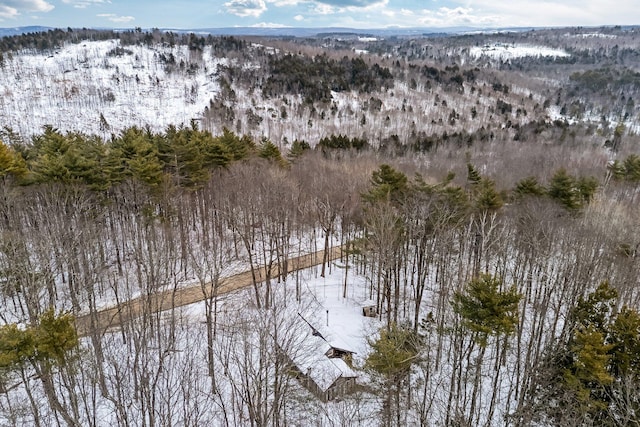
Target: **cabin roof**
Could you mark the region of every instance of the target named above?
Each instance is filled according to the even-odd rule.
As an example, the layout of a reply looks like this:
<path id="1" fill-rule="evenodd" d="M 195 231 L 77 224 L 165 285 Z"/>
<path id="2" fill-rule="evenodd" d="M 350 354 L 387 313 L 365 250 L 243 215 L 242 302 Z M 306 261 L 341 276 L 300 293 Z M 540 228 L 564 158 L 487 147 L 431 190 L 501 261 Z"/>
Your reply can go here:
<path id="1" fill-rule="evenodd" d="M 305 351 L 293 355 L 292 359 L 300 371 L 314 381 L 322 391 L 327 391 L 336 380 L 341 377 L 350 378 L 356 378 L 358 375 L 345 361 L 339 358 L 329 358 L 326 354 L 333 348 L 343 352 L 352 354 L 355 352 L 347 349 L 349 347 L 333 336 L 332 331 L 325 327 L 317 327 L 303 318 L 309 325 L 303 338 L 305 345 Z"/>

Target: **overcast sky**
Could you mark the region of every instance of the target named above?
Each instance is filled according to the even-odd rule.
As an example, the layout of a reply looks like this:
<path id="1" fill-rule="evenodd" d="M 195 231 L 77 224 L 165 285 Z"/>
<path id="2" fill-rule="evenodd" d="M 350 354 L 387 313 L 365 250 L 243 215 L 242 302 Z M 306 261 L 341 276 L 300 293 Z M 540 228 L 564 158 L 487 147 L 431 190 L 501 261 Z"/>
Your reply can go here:
<path id="1" fill-rule="evenodd" d="M 180 28 L 186 29 L 243 26 L 344 27 L 361 28 L 410 27 L 445 27 L 462 26 L 483 27 L 532 26 L 587 26 L 640 24 L 640 0 L 559 0 L 555 1 L 525 0 L 190 0 L 180 1 L 158 0 L 0 0 L 0 27 L 38 25 L 55 27 Z"/>

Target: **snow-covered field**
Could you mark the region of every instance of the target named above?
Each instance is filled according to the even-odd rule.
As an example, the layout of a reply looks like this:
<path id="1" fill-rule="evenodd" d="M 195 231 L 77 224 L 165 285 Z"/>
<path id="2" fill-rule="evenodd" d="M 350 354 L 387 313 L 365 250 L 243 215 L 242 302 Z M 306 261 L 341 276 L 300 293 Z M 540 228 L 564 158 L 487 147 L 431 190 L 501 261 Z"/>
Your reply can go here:
<path id="1" fill-rule="evenodd" d="M 218 65 L 227 63 L 226 59 L 213 57 L 209 46 L 201 54 L 190 52 L 187 46 L 121 46 L 118 40 L 68 44 L 51 55 L 24 52 L 5 59 L 0 78 L 0 126 L 7 126 L 25 137 L 40 132 L 43 125 L 49 124 L 64 131 L 76 131 L 107 136 L 130 126 L 149 127 L 156 131 L 164 130 L 168 124 L 181 125 L 200 117 L 204 109 L 219 90 L 216 74 Z"/>
<path id="2" fill-rule="evenodd" d="M 555 49 L 543 46 L 536 46 L 520 44 L 508 44 L 496 43 L 491 45 L 477 46 L 471 47 L 469 52 L 471 57 L 475 58 L 488 57 L 495 60 L 506 60 L 525 57 L 566 57 L 570 56 L 566 51 L 559 49 Z"/>

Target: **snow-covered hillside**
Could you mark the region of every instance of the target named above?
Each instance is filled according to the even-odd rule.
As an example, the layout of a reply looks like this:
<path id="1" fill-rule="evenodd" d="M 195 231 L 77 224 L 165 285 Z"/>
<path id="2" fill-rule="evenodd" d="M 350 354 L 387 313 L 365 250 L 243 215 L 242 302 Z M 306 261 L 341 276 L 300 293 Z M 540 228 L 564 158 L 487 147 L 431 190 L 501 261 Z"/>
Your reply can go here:
<path id="1" fill-rule="evenodd" d="M 344 133 L 368 139 L 374 145 L 380 140 L 395 135 L 405 140 L 407 136 L 419 132 L 433 134 L 474 131 L 494 121 L 501 128 L 505 119 L 493 115 L 494 95 L 476 92 L 472 82 L 466 82 L 456 90 L 420 80 L 412 87 L 400 77 L 390 87 L 373 93 L 352 91 L 332 92 L 332 105 L 307 105 L 299 94 L 283 94 L 279 96 L 265 96 L 260 84 L 268 75 L 264 59 L 278 50 L 269 48 L 260 51 L 261 44 L 252 44 L 240 67 L 235 59 L 215 56 L 208 44 L 202 51 L 190 51 L 188 45 L 147 44 L 123 45 L 120 40 L 70 42 L 57 51 L 48 53 L 25 51 L 5 55 L 0 76 L 0 128 L 7 126 L 24 138 L 41 133 L 43 126 L 50 125 L 64 132 L 77 131 L 107 138 L 131 126 L 149 127 L 154 131 L 164 131 L 169 124 L 179 126 L 204 117 L 207 106 L 211 110 L 202 123 L 203 128 L 219 133 L 225 127 L 259 138 L 265 137 L 278 142 L 302 139 L 313 143 L 326 135 Z M 508 118 L 513 123 L 525 124 L 532 116 L 518 115 L 517 110 L 534 111 L 534 103 L 525 97 L 512 98 L 500 93 L 500 98 L 516 106 Z M 240 75 L 230 76 L 219 67 L 234 67 Z M 230 110 L 233 117 L 225 119 L 221 106 Z M 223 76 L 225 88 L 221 88 Z"/>
<path id="2" fill-rule="evenodd" d="M 190 52 L 187 46 L 121 46 L 118 40 L 66 44 L 52 55 L 21 53 L 5 59 L 0 77 L 0 126 L 7 126 L 24 136 L 40 133 L 42 125 L 49 124 L 64 131 L 79 131 L 92 134 L 107 135 L 133 125 L 161 130 L 170 124 L 188 124 L 193 118 L 198 118 L 218 90 L 216 71 L 218 65 L 227 63 L 226 59 L 213 57 L 208 46 L 201 52 Z"/>
<path id="3" fill-rule="evenodd" d="M 570 56 L 566 51 L 559 49 L 555 49 L 543 46 L 537 46 L 518 44 L 508 45 L 510 44 L 494 43 L 496 44 L 471 47 L 469 52 L 471 57 L 475 58 L 486 57 L 496 60 L 506 60 L 525 57 L 566 57 Z"/>

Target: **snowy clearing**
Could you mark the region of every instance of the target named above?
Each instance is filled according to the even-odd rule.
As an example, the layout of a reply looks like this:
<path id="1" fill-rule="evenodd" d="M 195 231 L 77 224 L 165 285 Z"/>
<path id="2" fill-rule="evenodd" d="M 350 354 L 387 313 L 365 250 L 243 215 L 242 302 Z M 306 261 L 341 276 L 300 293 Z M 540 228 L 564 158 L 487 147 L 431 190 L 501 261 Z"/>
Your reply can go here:
<path id="1" fill-rule="evenodd" d="M 510 44 L 494 43 L 496 44 L 471 47 L 469 52 L 471 57 L 478 58 L 485 56 L 495 60 L 506 60 L 525 57 L 567 57 L 571 56 L 566 51 L 559 49 L 555 49 L 543 46 L 536 46 L 520 44 Z"/>
<path id="2" fill-rule="evenodd" d="M 0 78 L 0 126 L 7 126 L 22 135 L 29 136 L 39 132 L 46 123 L 64 131 L 75 131 L 106 136 L 130 126 L 149 127 L 157 132 L 171 125 L 189 124 L 192 119 L 198 119 L 204 109 L 219 90 L 216 73 L 217 66 L 227 64 L 227 60 L 211 56 L 210 46 L 201 53 L 190 52 L 187 46 L 121 46 L 119 40 L 66 44 L 62 49 L 50 55 L 23 53 L 5 61 Z"/>

